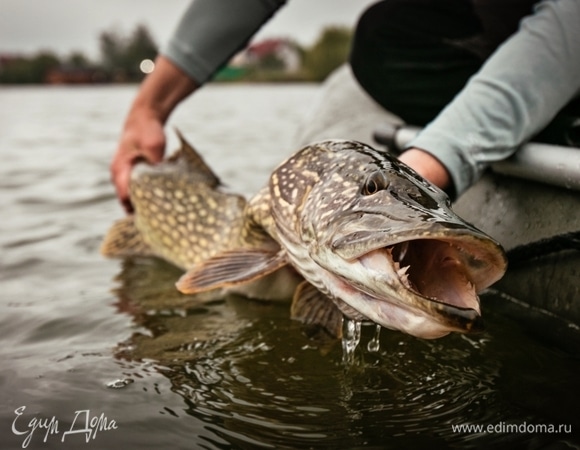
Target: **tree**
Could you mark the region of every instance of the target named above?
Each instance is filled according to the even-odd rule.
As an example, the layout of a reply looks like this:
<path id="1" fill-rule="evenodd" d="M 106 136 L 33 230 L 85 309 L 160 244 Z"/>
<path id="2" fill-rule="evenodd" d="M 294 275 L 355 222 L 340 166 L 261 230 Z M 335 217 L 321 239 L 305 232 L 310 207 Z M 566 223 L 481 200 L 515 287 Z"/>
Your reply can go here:
<path id="1" fill-rule="evenodd" d="M 127 61 L 135 71 L 138 70 L 139 64 L 145 59 L 149 59 L 153 60 L 156 56 L 158 52 L 157 46 L 147 28 L 143 25 L 138 25 L 127 43 L 126 52 L 125 57 Z"/>
<path id="2" fill-rule="evenodd" d="M 102 64 L 104 68 L 111 71 L 122 66 L 124 49 L 125 45 L 123 37 L 119 35 L 116 31 L 106 31 L 101 33 L 99 38 Z"/>
<path id="3" fill-rule="evenodd" d="M 50 70 L 60 65 L 60 61 L 54 53 L 47 51 L 42 51 L 31 57 L 21 57 L 15 58 L 3 67 L 0 73 L 0 83 L 42 83 Z"/>
<path id="4" fill-rule="evenodd" d="M 350 50 L 352 39 L 352 32 L 349 28 L 332 26 L 324 29 L 322 35 L 318 40 L 310 49 L 306 50 L 304 57 L 304 68 L 308 73 L 310 77 L 316 81 L 322 81 L 333 71 L 341 65 L 347 60 Z"/>
<path id="5" fill-rule="evenodd" d="M 142 60 L 147 59 L 154 59 L 157 53 L 157 46 L 147 28 L 143 25 L 138 25 L 129 38 L 121 35 L 115 31 L 106 31 L 100 34 L 100 47 L 103 67 L 117 79 L 132 80 L 137 80 L 142 77 L 139 67 Z"/>
<path id="6" fill-rule="evenodd" d="M 72 52 L 66 60 L 65 64 L 74 68 L 84 69 L 90 67 L 91 63 L 87 57 L 83 53 L 79 52 Z"/>
<path id="7" fill-rule="evenodd" d="M 32 59 L 30 71 L 31 70 L 34 81 L 39 83 L 43 82 L 46 75 L 50 70 L 55 68 L 59 66 L 60 64 L 59 58 L 53 53 L 49 51 L 44 51 L 39 53 Z"/>

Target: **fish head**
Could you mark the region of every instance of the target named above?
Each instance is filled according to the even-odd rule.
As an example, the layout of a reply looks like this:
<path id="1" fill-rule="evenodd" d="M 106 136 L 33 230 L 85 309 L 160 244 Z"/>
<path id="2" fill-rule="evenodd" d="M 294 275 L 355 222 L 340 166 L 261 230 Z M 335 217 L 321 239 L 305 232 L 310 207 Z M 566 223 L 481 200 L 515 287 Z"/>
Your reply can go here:
<path id="1" fill-rule="evenodd" d="M 453 331 L 466 332 L 481 329 L 481 314 L 478 293 L 502 277 L 506 268 L 506 255 L 498 243 L 453 212 L 447 195 L 394 157 L 355 141 L 326 141 L 309 146 L 295 155 L 273 173 L 272 212 L 294 264 L 311 283 L 331 297 L 346 316 L 356 319 L 367 319 L 390 329 L 397 329 L 418 337 L 437 338 Z M 308 268 L 307 258 L 297 256 L 306 252 L 313 263 Z"/>

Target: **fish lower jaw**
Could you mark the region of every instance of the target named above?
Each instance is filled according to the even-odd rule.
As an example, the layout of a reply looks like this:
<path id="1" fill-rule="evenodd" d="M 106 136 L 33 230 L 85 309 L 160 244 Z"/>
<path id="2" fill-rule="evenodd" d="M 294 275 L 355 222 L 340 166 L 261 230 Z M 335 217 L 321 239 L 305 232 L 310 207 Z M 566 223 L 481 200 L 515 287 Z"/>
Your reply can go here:
<path id="1" fill-rule="evenodd" d="M 345 316 L 354 320 L 371 321 L 386 328 L 400 331 L 416 337 L 428 339 L 438 338 L 453 332 L 468 332 L 478 330 L 481 326 L 478 298 L 469 299 L 468 306 L 458 306 L 444 302 L 435 297 L 428 297 L 421 294 L 408 275 L 409 266 L 400 267 L 399 263 L 393 260 L 389 249 L 379 249 L 345 265 L 341 264 L 335 265 L 335 271 L 326 271 L 324 283 L 330 295 Z M 475 291 L 470 287 L 469 292 Z"/>
<path id="2" fill-rule="evenodd" d="M 434 339 L 442 337 L 454 332 L 464 333 L 469 331 L 469 327 L 463 327 L 451 322 L 442 320 L 437 316 L 432 316 L 420 310 L 410 309 L 404 308 L 394 304 L 383 301 L 380 301 L 375 321 L 384 327 L 401 331 L 418 338 L 429 339 Z"/>
<path id="3" fill-rule="evenodd" d="M 341 299 L 334 301 L 345 316 L 352 320 L 371 321 L 385 328 L 403 332 L 418 338 L 429 339 L 434 339 L 442 337 L 452 332 L 465 332 L 466 330 L 448 323 L 442 323 L 438 316 L 430 316 L 423 311 L 400 306 L 396 303 L 383 298 L 378 298 L 355 288 L 343 281 L 343 285 L 340 293 L 332 293 Z"/>
<path id="4" fill-rule="evenodd" d="M 344 316 L 350 319 L 365 322 L 372 322 L 385 328 L 395 331 L 399 331 L 418 338 L 427 339 L 436 339 L 447 335 L 456 330 L 447 327 L 438 322 L 421 315 L 416 315 L 402 309 L 394 307 L 387 313 L 384 312 L 378 315 L 369 314 L 366 316 L 344 301 L 338 301 L 343 304 L 338 306 Z"/>

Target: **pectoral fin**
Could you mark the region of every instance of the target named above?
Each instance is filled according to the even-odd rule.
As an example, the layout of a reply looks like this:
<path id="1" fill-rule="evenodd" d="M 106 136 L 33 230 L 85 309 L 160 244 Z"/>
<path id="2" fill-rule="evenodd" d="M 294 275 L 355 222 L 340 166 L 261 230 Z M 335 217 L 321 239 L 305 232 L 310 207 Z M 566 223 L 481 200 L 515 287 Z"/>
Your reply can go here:
<path id="1" fill-rule="evenodd" d="M 291 318 L 302 322 L 306 325 L 320 327 L 333 338 L 342 338 L 342 327 L 343 315 L 331 299 L 321 292 L 305 280 L 296 289 L 291 307 Z"/>
<path id="2" fill-rule="evenodd" d="M 180 278 L 176 285 L 178 290 L 186 294 L 191 294 L 219 288 L 224 288 L 256 280 L 271 273 L 287 264 L 286 252 L 282 251 L 270 251 L 262 249 L 237 249 L 221 253 L 195 266 Z"/>
<path id="3" fill-rule="evenodd" d="M 134 224 L 134 216 L 129 216 L 115 222 L 109 230 L 102 243 L 100 251 L 105 257 L 111 257 L 151 256 L 155 256 L 151 248 L 143 239 L 141 234 Z"/>

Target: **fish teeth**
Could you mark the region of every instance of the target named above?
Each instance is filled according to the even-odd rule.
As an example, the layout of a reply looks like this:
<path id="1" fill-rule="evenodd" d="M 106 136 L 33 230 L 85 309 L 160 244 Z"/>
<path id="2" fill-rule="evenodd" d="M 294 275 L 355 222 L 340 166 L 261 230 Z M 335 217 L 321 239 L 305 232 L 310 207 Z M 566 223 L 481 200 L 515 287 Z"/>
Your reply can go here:
<path id="1" fill-rule="evenodd" d="M 411 266 L 406 266 L 401 268 L 397 267 L 396 270 L 400 280 L 406 287 L 411 288 L 411 285 L 408 278 L 408 273 L 407 273 L 410 267 Z M 399 265 L 400 264 L 396 263 L 398 267 Z"/>
<path id="2" fill-rule="evenodd" d="M 401 268 L 399 268 L 397 270 L 397 272 L 400 277 L 407 277 L 407 272 L 410 267 L 409 265 Z M 397 265 L 399 265 L 398 262 Z"/>

